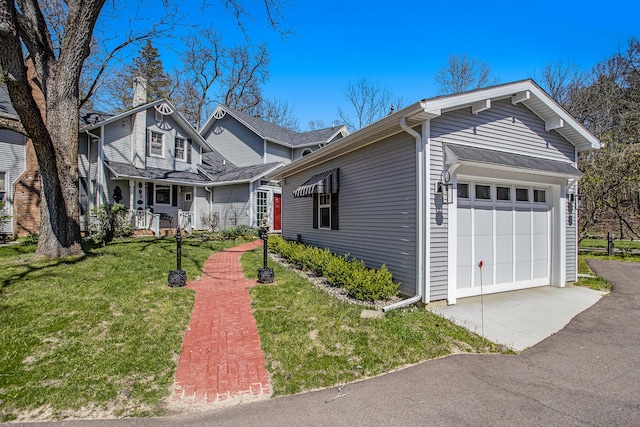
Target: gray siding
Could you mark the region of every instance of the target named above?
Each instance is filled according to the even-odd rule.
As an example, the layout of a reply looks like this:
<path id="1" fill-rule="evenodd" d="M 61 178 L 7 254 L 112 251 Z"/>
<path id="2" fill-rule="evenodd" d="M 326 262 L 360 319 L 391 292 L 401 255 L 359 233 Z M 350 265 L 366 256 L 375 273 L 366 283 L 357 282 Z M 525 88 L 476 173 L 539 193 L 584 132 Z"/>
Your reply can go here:
<path id="1" fill-rule="evenodd" d="M 131 142 L 132 126 L 131 117 L 126 117 L 122 119 L 104 126 L 104 150 L 105 158 L 108 160 L 122 163 L 131 161 L 131 152 L 132 154 Z"/>
<path id="2" fill-rule="evenodd" d="M 208 142 L 220 153 L 237 166 L 248 166 L 263 163 L 264 140 L 242 124 L 229 115 L 225 115 L 223 118 L 216 121 L 207 134 L 203 135 Z"/>
<path id="3" fill-rule="evenodd" d="M 212 212 L 217 212 L 219 216 L 220 222 L 219 228 L 222 229 L 237 225 L 249 225 L 250 217 L 248 214 L 250 210 L 250 196 L 248 183 L 235 185 L 216 187 L 212 187 L 213 195 Z"/>
<path id="4" fill-rule="evenodd" d="M 296 240 L 298 233 L 304 242 L 329 249 L 339 254 L 350 253 L 353 257 L 361 259 L 371 268 L 378 268 L 385 263 L 396 280 L 401 282 L 400 292 L 414 296 L 416 283 L 416 165 L 415 140 L 407 134 L 400 134 L 368 146 L 327 163 L 322 164 L 300 174 L 286 178 L 282 193 L 283 201 L 283 237 Z M 339 168 L 339 230 L 313 229 L 312 207 L 313 197 L 294 198 L 292 192 L 313 175 L 334 168 Z"/>
<path id="5" fill-rule="evenodd" d="M 430 260 L 430 268 L 429 301 L 435 301 L 446 299 L 448 295 L 448 207 L 451 205 L 443 205 L 441 197 L 436 200 L 433 188 L 435 183 L 441 180 L 441 176 L 444 165 L 444 151 L 442 142 L 432 141 L 429 148 L 430 158 L 430 179 L 431 185 L 427 188 L 430 202 L 430 228 L 431 236 L 428 249 Z"/>
<path id="6" fill-rule="evenodd" d="M 491 108 L 476 115 L 472 114 L 470 108 L 452 111 L 432 120 L 431 125 L 431 136 L 447 143 L 457 143 L 465 145 L 561 161 L 573 161 L 575 154 L 575 147 L 554 131 L 546 131 L 544 122 L 527 108 L 522 105 L 512 105 L 509 100 L 493 102 Z"/>
<path id="7" fill-rule="evenodd" d="M 280 162 L 286 164 L 290 163 L 292 159 L 292 150 L 293 149 L 269 142 L 268 141 L 267 146 L 266 163 L 276 162 Z"/>
<path id="8" fill-rule="evenodd" d="M 20 176 L 26 169 L 26 138 L 22 135 L 16 132 L 6 129 L 0 129 L 0 171 L 7 173 L 5 177 L 6 192 L 4 194 L 5 208 L 10 215 L 14 216 L 13 207 L 13 187 L 15 183 Z M 8 233 L 13 231 L 12 221 L 10 221 L 2 227 L 0 231 Z"/>
<path id="9" fill-rule="evenodd" d="M 164 157 L 146 156 L 146 166 L 170 170 L 197 172 L 196 165 L 198 158 L 194 155 L 191 164 L 175 158 L 175 138 L 180 137 L 184 139 L 190 139 L 182 128 L 176 123 L 174 119 L 169 116 L 164 116 L 162 122 L 156 122 L 155 109 L 151 108 L 147 111 L 147 132 L 152 131 L 163 133 L 164 145 Z M 197 154 L 193 151 L 192 154 Z"/>

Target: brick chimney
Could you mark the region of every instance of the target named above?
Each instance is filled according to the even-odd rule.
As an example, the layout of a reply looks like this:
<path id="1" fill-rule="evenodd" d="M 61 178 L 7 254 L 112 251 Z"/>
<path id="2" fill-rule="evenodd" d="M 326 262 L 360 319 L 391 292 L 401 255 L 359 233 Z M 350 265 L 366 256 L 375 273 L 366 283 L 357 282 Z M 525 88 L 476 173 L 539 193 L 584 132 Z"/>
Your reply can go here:
<path id="1" fill-rule="evenodd" d="M 132 105 L 134 109 L 139 106 L 147 103 L 147 79 L 141 76 L 135 76 L 133 83 L 133 96 Z"/>

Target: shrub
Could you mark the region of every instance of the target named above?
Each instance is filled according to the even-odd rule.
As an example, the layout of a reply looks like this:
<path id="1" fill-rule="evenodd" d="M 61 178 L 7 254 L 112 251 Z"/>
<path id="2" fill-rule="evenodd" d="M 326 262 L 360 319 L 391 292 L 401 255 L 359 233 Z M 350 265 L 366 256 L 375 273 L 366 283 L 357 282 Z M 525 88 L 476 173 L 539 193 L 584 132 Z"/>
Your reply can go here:
<path id="1" fill-rule="evenodd" d="M 95 242 L 104 244 L 110 242 L 115 238 L 126 237 L 132 233 L 133 227 L 129 218 L 129 214 L 128 210 L 124 205 L 116 203 L 117 204 L 105 204 L 93 209 L 93 213 L 97 218 L 97 224 L 92 229 L 92 237 Z"/>
<path id="2" fill-rule="evenodd" d="M 258 229 L 247 225 L 237 225 L 222 230 L 218 233 L 222 238 L 226 240 L 234 240 L 240 238 L 253 238 L 258 237 Z"/>
<path id="3" fill-rule="evenodd" d="M 367 268 L 362 260 L 353 259 L 347 254 L 340 256 L 333 254 L 326 248 L 323 249 L 286 240 L 279 236 L 271 236 L 268 242 L 270 251 L 280 254 L 285 259 L 303 269 L 308 270 L 325 277 L 330 285 L 336 287 L 344 287 L 353 298 L 365 301 L 374 301 L 388 298 L 397 294 L 399 284 L 393 282 L 392 275 L 384 264 L 377 270 Z"/>
<path id="4" fill-rule="evenodd" d="M 8 213 L 6 209 L 3 201 L 0 201 L 0 228 L 2 228 L 5 224 L 9 223 L 9 222 L 12 217 Z"/>

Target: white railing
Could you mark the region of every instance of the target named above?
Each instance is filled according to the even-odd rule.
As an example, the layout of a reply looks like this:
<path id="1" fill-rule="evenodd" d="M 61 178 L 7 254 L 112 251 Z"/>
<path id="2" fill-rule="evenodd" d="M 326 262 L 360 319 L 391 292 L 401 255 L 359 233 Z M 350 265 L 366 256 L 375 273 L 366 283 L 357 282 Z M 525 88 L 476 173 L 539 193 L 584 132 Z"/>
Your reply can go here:
<path id="1" fill-rule="evenodd" d="M 191 212 L 179 210 L 178 213 L 178 224 L 181 229 L 190 234 L 192 233 L 195 223 L 195 213 Z"/>
<path id="2" fill-rule="evenodd" d="M 144 210 L 133 210 L 131 214 L 131 218 L 133 225 L 135 229 L 145 229 L 153 231 L 156 236 L 160 236 L 160 215 L 152 213 L 149 209 Z"/>

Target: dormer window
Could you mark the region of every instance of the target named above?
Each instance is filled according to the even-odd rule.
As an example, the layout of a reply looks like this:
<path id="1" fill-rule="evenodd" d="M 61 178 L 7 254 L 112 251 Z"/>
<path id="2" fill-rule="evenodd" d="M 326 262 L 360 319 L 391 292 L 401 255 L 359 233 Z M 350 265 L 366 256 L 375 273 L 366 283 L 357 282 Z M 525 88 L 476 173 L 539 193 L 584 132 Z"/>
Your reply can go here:
<path id="1" fill-rule="evenodd" d="M 159 132 L 151 131 L 150 133 L 150 137 L 149 152 L 151 156 L 164 157 L 164 151 L 163 134 Z"/>
<path id="2" fill-rule="evenodd" d="M 184 161 L 186 158 L 185 154 L 186 152 L 186 141 L 184 138 L 176 137 L 175 140 L 175 158 Z"/>

